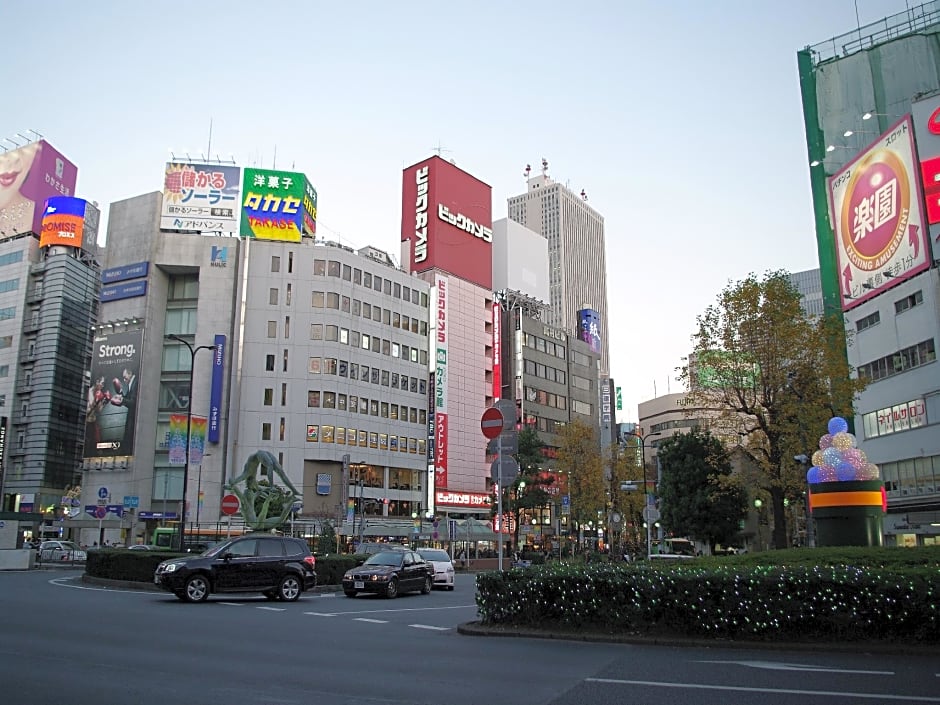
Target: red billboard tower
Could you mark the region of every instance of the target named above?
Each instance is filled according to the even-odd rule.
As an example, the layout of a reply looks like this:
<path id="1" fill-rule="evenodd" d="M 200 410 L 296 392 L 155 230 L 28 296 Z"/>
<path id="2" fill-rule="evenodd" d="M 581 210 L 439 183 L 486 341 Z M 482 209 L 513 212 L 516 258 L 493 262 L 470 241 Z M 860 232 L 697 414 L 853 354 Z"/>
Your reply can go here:
<path id="1" fill-rule="evenodd" d="M 490 186 L 437 155 L 404 169 L 402 196 L 402 244 L 403 259 L 409 272 L 422 272 L 437 269 L 488 289 L 492 288 L 492 210 Z"/>

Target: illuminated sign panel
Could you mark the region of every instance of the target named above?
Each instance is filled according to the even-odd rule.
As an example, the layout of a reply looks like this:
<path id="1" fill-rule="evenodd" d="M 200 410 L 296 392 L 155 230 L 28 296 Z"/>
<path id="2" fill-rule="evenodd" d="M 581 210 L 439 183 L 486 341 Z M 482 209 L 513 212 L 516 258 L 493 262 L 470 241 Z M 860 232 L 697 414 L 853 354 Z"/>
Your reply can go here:
<path id="1" fill-rule="evenodd" d="M 488 289 L 492 288 L 492 204 L 491 187 L 443 159 L 435 156 L 405 169 L 403 173 L 401 240 L 410 244 L 409 271 L 419 272 L 438 269 Z"/>
<path id="2" fill-rule="evenodd" d="M 40 239 L 40 247 L 60 245 L 78 248 L 82 247 L 87 202 L 83 199 L 63 196 L 49 198 L 46 202 L 42 220 Z"/>
<path id="3" fill-rule="evenodd" d="M 250 168 L 245 168 L 241 218 L 241 236 L 259 239 L 298 242 L 303 235 L 311 236 L 315 235 L 317 199 L 316 192 L 307 180 L 305 175 L 300 173 Z"/>
<path id="4" fill-rule="evenodd" d="M 893 126 L 842 170 L 829 179 L 829 200 L 834 229 L 837 261 L 843 310 L 848 310 L 926 269 L 930 263 L 919 181 L 919 167 L 915 155 L 912 122 L 909 115 Z"/>

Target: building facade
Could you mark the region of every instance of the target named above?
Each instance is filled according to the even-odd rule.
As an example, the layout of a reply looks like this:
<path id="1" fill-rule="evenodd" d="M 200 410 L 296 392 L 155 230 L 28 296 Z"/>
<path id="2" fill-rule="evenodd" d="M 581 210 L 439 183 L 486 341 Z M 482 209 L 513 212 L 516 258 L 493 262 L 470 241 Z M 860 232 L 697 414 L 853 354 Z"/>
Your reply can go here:
<path id="1" fill-rule="evenodd" d="M 940 227 L 934 190 L 938 142 L 935 125 L 939 86 L 937 37 L 940 33 L 940 4 L 928 2 L 799 52 L 798 57 L 824 307 L 827 312 L 841 312 L 851 339 L 847 360 L 869 384 L 855 404 L 854 428 L 860 447 L 881 470 L 888 494 L 888 513 L 884 525 L 887 542 L 902 546 L 937 542 L 940 519 L 940 397 L 936 351 L 940 330 L 940 282 L 937 268 Z M 863 217 L 874 198 L 881 198 L 876 218 Z M 867 192 L 877 182 L 892 191 Z"/>

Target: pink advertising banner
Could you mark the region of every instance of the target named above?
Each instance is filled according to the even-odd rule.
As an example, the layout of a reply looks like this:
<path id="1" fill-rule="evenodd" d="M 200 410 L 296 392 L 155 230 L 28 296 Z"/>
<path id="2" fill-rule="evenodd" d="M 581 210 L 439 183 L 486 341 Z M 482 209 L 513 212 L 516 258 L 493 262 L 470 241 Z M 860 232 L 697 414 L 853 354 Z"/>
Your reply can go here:
<path id="1" fill-rule="evenodd" d="M 46 199 L 56 196 L 73 196 L 77 178 L 77 168 L 44 139 L 15 149 L 0 153 L 0 240 L 27 232 L 40 233 Z"/>
<path id="2" fill-rule="evenodd" d="M 915 151 L 911 117 L 907 116 L 893 126 L 842 170 L 829 178 L 829 193 L 843 310 L 848 310 L 926 269 L 930 263 L 919 179 L 919 168 Z"/>

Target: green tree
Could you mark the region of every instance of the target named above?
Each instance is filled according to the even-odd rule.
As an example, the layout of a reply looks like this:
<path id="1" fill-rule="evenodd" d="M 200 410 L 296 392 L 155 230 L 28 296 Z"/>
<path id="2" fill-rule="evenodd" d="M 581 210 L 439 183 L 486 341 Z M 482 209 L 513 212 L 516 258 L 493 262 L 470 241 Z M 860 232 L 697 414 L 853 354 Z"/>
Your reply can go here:
<path id="1" fill-rule="evenodd" d="M 694 352 L 682 374 L 690 390 L 690 401 L 699 407 L 717 410 L 709 428 L 728 445 L 738 445 L 756 467 L 748 481 L 753 493 L 769 497 L 774 521 L 773 542 L 778 549 L 787 547 L 786 500 L 801 496 L 805 485 L 805 468 L 793 460 L 795 455 L 812 453 L 814 437 L 824 434 L 827 421 L 834 415 L 851 417 L 854 398 L 866 383 L 854 377 L 845 357 L 845 345 L 850 343 L 840 316 L 812 319 L 805 316 L 800 306 L 800 296 L 784 271 L 767 273 L 761 280 L 752 274 L 740 282 L 728 285 L 697 320 L 698 332 L 693 336 Z"/>
<path id="2" fill-rule="evenodd" d="M 335 530 L 331 523 L 327 522 L 323 522 L 317 546 L 319 552 L 324 554 L 337 552 L 337 542 Z"/>
<path id="3" fill-rule="evenodd" d="M 645 546 L 645 539 L 642 531 L 643 521 L 642 513 L 644 501 L 642 457 L 638 441 L 635 436 L 629 436 L 620 444 L 610 446 L 611 456 L 608 464 L 611 469 L 609 494 L 611 512 L 619 514 L 622 519 L 622 531 L 618 541 L 612 541 L 622 552 L 624 543 L 628 544 L 632 551 L 637 551 L 641 546 Z M 622 483 L 633 483 L 637 490 L 621 490 Z"/>
<path id="4" fill-rule="evenodd" d="M 568 485 L 571 504 L 571 519 L 582 525 L 592 520 L 596 524 L 605 507 L 606 501 L 606 484 L 599 440 L 595 429 L 579 420 L 575 420 L 564 427 L 560 434 L 557 469 L 568 474 Z"/>
<path id="5" fill-rule="evenodd" d="M 662 473 L 659 489 L 661 519 L 666 529 L 674 535 L 683 536 L 706 542 L 713 548 L 717 544 L 728 544 L 739 532 L 740 522 L 747 516 L 748 502 L 747 492 L 741 484 L 741 478 L 733 475 L 728 452 L 719 439 L 704 430 L 695 429 L 691 432 L 674 435 L 660 445 L 658 455 Z"/>
<path id="6" fill-rule="evenodd" d="M 515 544 L 519 545 L 519 534 L 522 523 L 521 519 L 524 512 L 543 507 L 552 501 L 548 489 L 554 481 L 554 477 L 543 473 L 544 456 L 542 452 L 544 445 L 536 430 L 530 427 L 526 427 L 518 432 L 518 451 L 515 458 L 519 466 L 519 474 L 512 486 L 512 501 L 511 505 L 515 526 Z"/>

